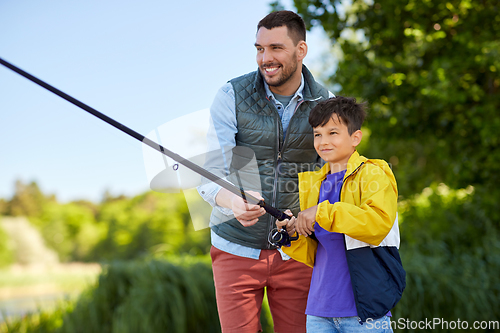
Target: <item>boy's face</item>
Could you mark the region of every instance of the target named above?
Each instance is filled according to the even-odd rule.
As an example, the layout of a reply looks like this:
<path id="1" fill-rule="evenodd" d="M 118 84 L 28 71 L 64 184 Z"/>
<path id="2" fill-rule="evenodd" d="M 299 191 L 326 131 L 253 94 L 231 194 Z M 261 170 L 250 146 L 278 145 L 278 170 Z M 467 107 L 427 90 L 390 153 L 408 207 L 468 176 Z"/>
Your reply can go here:
<path id="1" fill-rule="evenodd" d="M 318 126 L 313 129 L 314 137 L 314 147 L 321 158 L 330 164 L 330 168 L 332 173 L 341 171 L 346 169 L 348 160 L 361 140 L 362 134 L 360 130 L 355 131 L 352 135 L 349 135 L 347 126 L 339 120 L 336 114 L 333 114 L 328 123 L 323 126 Z"/>

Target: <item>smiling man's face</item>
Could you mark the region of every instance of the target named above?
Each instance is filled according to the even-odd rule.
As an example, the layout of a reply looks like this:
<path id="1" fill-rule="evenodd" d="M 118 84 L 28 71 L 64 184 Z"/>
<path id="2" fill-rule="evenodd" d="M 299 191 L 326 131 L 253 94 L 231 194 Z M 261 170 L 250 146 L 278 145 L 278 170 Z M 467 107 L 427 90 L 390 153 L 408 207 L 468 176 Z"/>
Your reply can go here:
<path id="1" fill-rule="evenodd" d="M 296 46 L 292 39 L 288 34 L 288 30 L 286 26 L 276 27 L 277 28 L 268 29 L 261 27 L 258 31 L 255 45 L 257 52 L 256 58 L 261 74 L 273 93 L 277 93 L 281 95 L 293 95 L 300 84 L 302 60 L 307 52 L 307 47 L 304 41 L 299 41 Z"/>

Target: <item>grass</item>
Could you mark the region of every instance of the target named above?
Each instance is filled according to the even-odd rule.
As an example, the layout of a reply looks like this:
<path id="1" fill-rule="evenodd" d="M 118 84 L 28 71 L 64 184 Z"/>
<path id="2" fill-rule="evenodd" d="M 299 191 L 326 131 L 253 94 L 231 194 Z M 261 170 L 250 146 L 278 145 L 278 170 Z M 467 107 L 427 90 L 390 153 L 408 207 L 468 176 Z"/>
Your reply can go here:
<path id="1" fill-rule="evenodd" d="M 74 333 L 83 332 L 88 333 L 167 332 L 212 332 L 216 333 L 220 332 L 211 267 L 209 257 L 173 257 L 143 261 L 113 262 L 103 268 L 101 273 L 97 276 L 100 269 L 92 268 L 86 271 L 85 266 L 55 270 L 19 269 L 9 270 L 7 275 L 1 277 L 0 288 L 12 288 L 16 289 L 51 283 L 58 286 L 60 291 L 68 291 L 70 285 L 84 287 L 91 285 L 76 298 L 56 301 L 51 309 L 43 308 L 21 317 L 13 317 L 0 324 L 0 333 Z M 264 332 L 273 332 L 271 315 L 266 300 L 263 305 L 261 320 Z"/>

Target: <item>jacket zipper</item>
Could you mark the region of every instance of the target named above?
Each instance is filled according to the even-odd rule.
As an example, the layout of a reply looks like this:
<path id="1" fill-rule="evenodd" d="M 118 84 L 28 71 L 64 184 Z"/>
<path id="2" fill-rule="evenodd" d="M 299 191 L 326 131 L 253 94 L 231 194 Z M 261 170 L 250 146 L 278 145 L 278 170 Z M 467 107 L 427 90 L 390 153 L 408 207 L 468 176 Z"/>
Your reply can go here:
<path id="1" fill-rule="evenodd" d="M 341 197 L 342 191 L 344 187 L 344 185 L 348 178 L 349 178 L 358 171 L 365 162 L 363 162 L 354 170 L 346 177 L 344 179 L 342 183 L 341 189 L 339 193 L 339 202 L 341 201 Z"/>
<path id="2" fill-rule="evenodd" d="M 358 295 L 356 294 L 354 284 L 352 280 L 352 275 L 353 277 L 350 267 L 349 262 L 347 262 L 348 266 L 349 273 L 351 278 L 351 283 L 353 290 L 353 294 L 355 302 L 357 312 L 360 313 L 360 308 L 358 299 Z M 339 202 L 341 202 L 341 194 L 344 187 L 344 185 L 348 178 L 349 178 L 358 171 L 365 162 L 362 162 L 357 168 L 346 177 L 344 178 L 339 196 Z M 343 235 L 344 245 L 345 250 L 347 256 L 347 247 L 345 237 L 345 235 Z M 364 325 L 360 317 L 358 315 L 358 321 L 360 325 Z"/>

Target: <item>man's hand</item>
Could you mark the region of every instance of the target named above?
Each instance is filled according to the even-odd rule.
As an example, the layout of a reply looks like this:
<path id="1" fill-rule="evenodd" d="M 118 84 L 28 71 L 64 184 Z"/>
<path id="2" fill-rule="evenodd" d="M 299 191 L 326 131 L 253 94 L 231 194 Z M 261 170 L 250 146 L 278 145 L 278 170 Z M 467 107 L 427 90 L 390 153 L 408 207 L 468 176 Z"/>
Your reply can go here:
<path id="1" fill-rule="evenodd" d="M 307 237 L 308 236 L 313 232 L 314 232 L 314 227 L 317 209 L 317 205 L 316 205 L 298 213 L 297 221 L 295 224 L 295 228 L 299 234 Z"/>
<path id="2" fill-rule="evenodd" d="M 258 205 L 253 205 L 246 202 L 240 197 L 235 195 L 231 200 L 231 208 L 233 212 L 236 219 L 245 227 L 253 225 L 258 222 L 258 218 L 266 213 L 265 209 Z M 264 200 L 258 192 L 249 191 L 245 192 L 251 195 L 260 200 Z"/>
<path id="3" fill-rule="evenodd" d="M 264 208 L 257 205 L 249 204 L 240 197 L 234 194 L 223 188 L 219 192 L 216 197 L 216 203 L 220 206 L 232 209 L 235 218 L 245 227 L 253 225 L 257 222 L 259 217 L 265 214 L 266 212 Z M 259 192 L 250 191 L 245 192 L 251 195 L 260 200 L 264 200 L 263 199 Z"/>
<path id="4" fill-rule="evenodd" d="M 276 220 L 276 225 L 278 230 L 281 230 L 283 226 L 286 226 L 286 229 L 290 237 L 294 235 L 296 231 L 295 227 L 296 219 L 288 208 L 284 213 L 292 217 L 290 218 L 292 219 L 286 219 L 282 221 L 280 221 Z"/>

